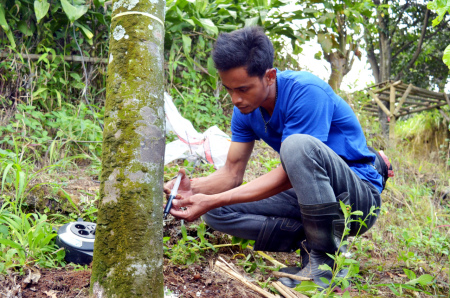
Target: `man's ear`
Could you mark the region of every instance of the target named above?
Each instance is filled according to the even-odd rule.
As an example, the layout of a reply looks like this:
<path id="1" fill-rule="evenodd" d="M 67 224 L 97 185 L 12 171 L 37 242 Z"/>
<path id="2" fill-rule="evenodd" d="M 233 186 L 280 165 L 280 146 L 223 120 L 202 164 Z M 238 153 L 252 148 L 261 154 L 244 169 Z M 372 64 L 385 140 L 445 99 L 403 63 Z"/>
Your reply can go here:
<path id="1" fill-rule="evenodd" d="M 269 86 L 275 83 L 276 79 L 276 69 L 274 68 L 270 68 L 272 69 L 267 69 L 266 72 L 266 76 L 268 83 Z"/>

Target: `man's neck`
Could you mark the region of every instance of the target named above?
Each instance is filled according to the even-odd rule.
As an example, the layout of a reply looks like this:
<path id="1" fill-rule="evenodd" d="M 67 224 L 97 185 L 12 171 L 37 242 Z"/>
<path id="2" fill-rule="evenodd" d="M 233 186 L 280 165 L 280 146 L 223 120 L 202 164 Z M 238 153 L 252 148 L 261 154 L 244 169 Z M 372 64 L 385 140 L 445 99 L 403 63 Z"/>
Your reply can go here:
<path id="1" fill-rule="evenodd" d="M 275 80 L 275 83 L 270 86 L 269 94 L 268 94 L 267 98 L 261 105 L 261 107 L 265 109 L 271 117 L 271 114 L 272 116 L 276 104 L 277 96 L 276 87 L 277 83 Z"/>

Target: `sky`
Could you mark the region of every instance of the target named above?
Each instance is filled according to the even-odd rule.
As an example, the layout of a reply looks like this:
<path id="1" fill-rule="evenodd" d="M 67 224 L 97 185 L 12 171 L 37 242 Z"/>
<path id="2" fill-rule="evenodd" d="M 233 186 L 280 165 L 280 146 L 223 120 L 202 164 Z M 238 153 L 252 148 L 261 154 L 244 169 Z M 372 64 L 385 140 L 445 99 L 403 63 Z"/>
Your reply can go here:
<path id="1" fill-rule="evenodd" d="M 341 85 L 341 90 L 349 92 L 352 92 L 363 89 L 367 86 L 374 83 L 374 78 L 368 62 L 366 58 L 365 52 L 362 52 L 361 61 L 356 57 L 351 70 L 345 77 Z M 302 69 L 309 71 L 316 75 L 323 80 L 328 81 L 331 72 L 330 65 L 327 61 L 322 58 L 321 60 L 314 59 L 314 54 L 321 50 L 320 45 L 315 41 L 311 41 L 302 46 L 303 52 L 299 55 L 299 59 L 298 61 Z"/>

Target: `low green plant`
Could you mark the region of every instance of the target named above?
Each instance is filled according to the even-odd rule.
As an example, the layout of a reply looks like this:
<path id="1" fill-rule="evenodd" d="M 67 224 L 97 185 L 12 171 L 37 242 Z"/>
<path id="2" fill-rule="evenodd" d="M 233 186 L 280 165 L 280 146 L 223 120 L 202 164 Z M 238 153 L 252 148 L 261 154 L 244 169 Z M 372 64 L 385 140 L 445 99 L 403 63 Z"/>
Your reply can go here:
<path id="1" fill-rule="evenodd" d="M 0 234 L 0 258 L 3 262 L 0 262 L 0 274 L 6 273 L 12 269 L 22 268 L 27 265 L 36 264 L 45 267 L 55 267 L 62 264 L 65 254 L 64 250 L 59 250 L 54 241 L 56 234 L 52 229 L 52 225 L 48 222 L 46 214 L 31 213 L 18 216 L 3 209 L 0 213 L 0 228 L 2 232 Z"/>
<path id="2" fill-rule="evenodd" d="M 237 263 L 238 265 L 242 266 L 244 270 L 248 273 L 252 273 L 258 268 L 262 274 L 267 274 L 266 270 L 270 270 L 272 271 L 276 270 L 276 268 L 272 266 L 268 266 L 265 261 L 260 255 L 256 256 L 252 253 L 250 253 L 242 260 L 238 260 Z"/>
<path id="3" fill-rule="evenodd" d="M 0 149 L 0 162 L 1 184 L 2 194 L 8 186 L 13 186 L 15 195 L 13 199 L 7 196 L 3 196 L 5 201 L 0 210 L 3 210 L 7 208 L 14 214 L 19 216 L 23 214 L 22 208 L 27 195 L 35 188 L 44 185 L 49 185 L 60 188 L 60 189 L 75 210 L 79 213 L 79 210 L 72 200 L 69 194 L 62 189 L 57 183 L 47 182 L 39 183 L 32 186 L 31 183 L 46 171 L 62 165 L 63 162 L 43 167 L 35 172 L 32 171 L 32 165 L 28 160 L 24 160 L 23 157 L 24 150 L 19 151 L 17 142 L 14 142 L 15 152 Z M 75 156 L 71 158 L 79 158 L 83 156 Z"/>
<path id="4" fill-rule="evenodd" d="M 163 241 L 165 245 L 164 246 L 164 253 L 172 262 L 176 264 L 189 265 L 195 263 L 204 258 L 201 254 L 206 250 L 209 249 L 213 250 L 215 253 L 216 249 L 212 244 L 208 242 L 205 236 L 213 237 L 213 235 L 206 231 L 206 226 L 204 222 L 203 222 L 198 225 L 192 225 L 191 228 L 196 228 L 197 232 L 197 238 L 188 235 L 186 227 L 183 223 L 181 227 L 182 238 L 175 244 L 169 248 L 166 243 L 170 240 L 170 237 L 164 237 Z"/>
<path id="5" fill-rule="evenodd" d="M 16 142 L 23 145 L 24 154 L 32 158 L 34 154 L 35 160 L 47 159 L 49 165 L 67 156 L 72 156 L 81 153 L 91 156 L 91 159 L 98 159 L 101 154 L 102 131 L 97 123 L 96 119 L 102 119 L 104 109 L 93 113 L 85 104 L 81 103 L 77 106 L 73 106 L 68 104 L 63 104 L 60 109 L 49 112 L 43 112 L 36 109 L 36 106 L 30 106 L 23 104 L 19 104 L 17 108 L 18 110 L 13 119 L 5 126 L 0 126 L 0 146 L 2 143 L 5 147 L 14 148 Z"/>
<path id="6" fill-rule="evenodd" d="M 202 91 L 202 89 L 194 87 L 188 91 L 184 91 L 180 93 L 172 93 L 176 96 L 174 99 L 174 103 L 178 108 L 183 117 L 191 121 L 195 128 L 200 131 L 203 131 L 216 124 L 220 129 L 224 130 L 229 126 L 230 118 L 224 115 L 224 111 L 221 104 L 220 99 Z"/>

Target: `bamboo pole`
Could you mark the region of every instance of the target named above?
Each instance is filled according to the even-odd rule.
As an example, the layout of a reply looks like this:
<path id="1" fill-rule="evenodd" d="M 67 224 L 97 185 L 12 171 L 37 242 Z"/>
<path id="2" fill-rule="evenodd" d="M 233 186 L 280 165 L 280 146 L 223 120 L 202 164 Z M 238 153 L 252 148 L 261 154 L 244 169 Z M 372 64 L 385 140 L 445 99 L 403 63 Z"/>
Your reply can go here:
<path id="1" fill-rule="evenodd" d="M 427 98 L 431 99 L 431 98 L 435 100 L 442 101 L 444 100 L 443 94 L 434 92 L 435 93 L 427 93 L 415 90 L 413 85 L 413 89 L 411 90 L 410 97 L 416 99 L 427 99 Z M 400 93 L 402 93 L 406 91 L 407 87 L 403 87 L 399 88 L 399 86 L 396 86 L 396 91 Z M 389 92 L 385 91 L 381 92 L 384 94 L 390 94 Z"/>
<path id="2" fill-rule="evenodd" d="M 385 81 L 375 84 L 365 87 L 368 89 L 371 89 L 375 87 L 385 86 L 383 85 L 388 84 L 392 81 L 388 80 L 386 81 Z"/>
<path id="3" fill-rule="evenodd" d="M 297 276 L 298 275 L 289 274 L 284 272 L 274 271 L 273 274 L 274 276 L 279 277 L 285 277 L 293 279 L 299 281 L 312 281 L 312 279 L 307 277 Z"/>
<path id="4" fill-rule="evenodd" d="M 412 90 L 411 92 L 408 96 L 408 98 L 415 100 L 431 102 L 432 103 L 440 103 L 444 100 L 442 98 L 438 99 L 432 98 L 434 99 L 428 98 L 425 96 L 416 95 L 412 95 Z M 390 95 L 390 93 L 384 92 L 380 94 L 380 99 L 383 95 L 383 98 L 391 96 Z M 406 90 L 407 89 L 403 90 L 406 91 Z"/>
<path id="5" fill-rule="evenodd" d="M 423 106 L 427 106 L 431 105 L 429 103 L 417 102 L 405 100 L 405 102 L 403 103 L 410 105 L 418 105 Z"/>
<path id="6" fill-rule="evenodd" d="M 448 105 L 450 106 L 450 101 L 446 93 L 443 93 L 444 98 Z"/>
<path id="7" fill-rule="evenodd" d="M 393 113 L 395 116 L 399 112 L 402 106 L 409 94 L 412 89 L 413 85 L 411 84 L 409 84 L 408 88 L 404 93 L 400 101 L 395 109 Z"/>
<path id="8" fill-rule="evenodd" d="M 434 109 L 442 106 L 447 105 L 447 103 L 440 103 L 442 104 L 438 104 L 433 106 L 423 108 L 415 109 L 417 110 L 412 110 L 406 113 L 402 113 L 398 116 L 403 116 L 411 114 L 420 112 L 422 111 Z"/>
<path id="9" fill-rule="evenodd" d="M 380 100 L 376 94 L 375 94 L 370 90 L 368 90 L 369 95 L 373 98 L 378 105 L 383 111 L 384 113 L 390 117 L 390 112 L 387 108 Z"/>
<path id="10" fill-rule="evenodd" d="M 282 283 L 278 281 L 276 282 L 272 282 L 272 284 L 278 291 L 278 288 L 280 288 L 286 292 L 290 294 L 287 295 L 293 295 L 294 298 L 307 298 L 309 297 L 288 287 L 282 284 Z M 276 283 L 276 287 L 275 285 Z"/>
<path id="11" fill-rule="evenodd" d="M 438 99 L 443 99 L 443 97 L 444 97 L 442 93 L 431 91 L 421 88 L 414 86 L 413 85 L 413 90 L 414 90 L 420 93 L 425 94 L 431 97 L 435 96 Z"/>
<path id="12" fill-rule="evenodd" d="M 444 114 L 446 113 L 440 109 L 439 110 L 439 111 L 441 114 L 445 119 L 448 123 L 450 123 L 450 119 L 448 115 Z"/>
<path id="13" fill-rule="evenodd" d="M 389 138 L 391 142 L 395 139 L 395 126 L 396 122 L 395 109 L 395 102 L 396 98 L 395 93 L 395 86 L 391 85 L 390 90 L 390 115 L 389 134 Z"/>
<path id="14" fill-rule="evenodd" d="M 90 57 L 75 56 L 71 55 L 73 56 L 62 56 L 64 60 L 64 61 L 81 62 L 83 61 L 87 63 L 100 63 L 105 64 L 108 62 L 106 58 Z M 15 59 L 20 59 L 20 57 L 30 60 L 37 60 L 41 58 L 41 57 L 46 54 L 26 54 L 20 53 L 22 54 L 14 54 Z M 10 56 L 11 55 L 10 53 L 2 52 L 0 55 L 1 58 L 6 58 Z M 50 60 L 54 59 L 53 55 L 47 55 L 46 58 Z M 60 56 L 56 56 L 54 57 L 58 57 Z"/>
<path id="15" fill-rule="evenodd" d="M 283 287 L 282 283 L 278 282 L 273 282 L 272 284 L 279 293 L 286 298 L 297 298 L 291 292 Z"/>
<path id="16" fill-rule="evenodd" d="M 403 82 L 401 80 L 399 81 L 397 81 L 391 84 L 389 84 L 384 87 L 379 89 L 373 90 L 374 93 L 379 93 L 390 88 L 391 86 L 395 86 L 394 87 L 399 85 Z"/>

